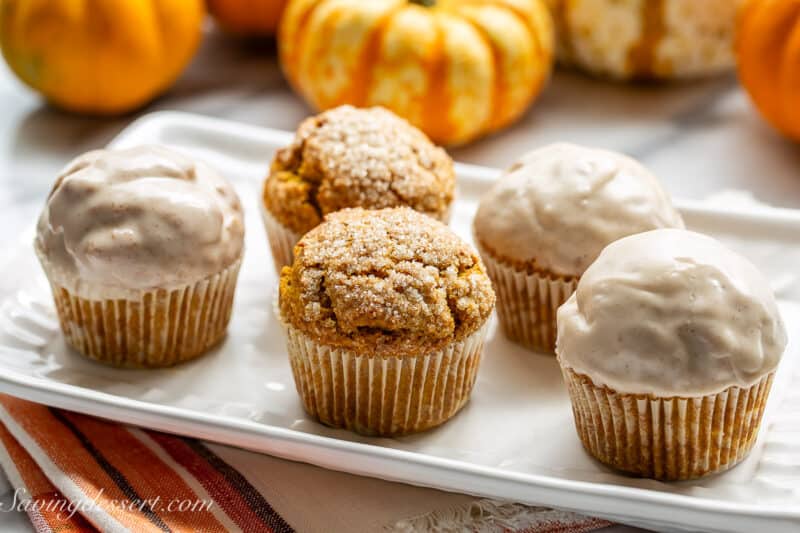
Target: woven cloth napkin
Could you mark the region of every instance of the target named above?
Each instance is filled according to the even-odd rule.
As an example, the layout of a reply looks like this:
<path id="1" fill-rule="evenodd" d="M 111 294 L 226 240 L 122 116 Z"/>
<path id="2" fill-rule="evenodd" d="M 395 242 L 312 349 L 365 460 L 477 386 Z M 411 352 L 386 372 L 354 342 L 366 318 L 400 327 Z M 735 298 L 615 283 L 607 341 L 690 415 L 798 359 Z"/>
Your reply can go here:
<path id="1" fill-rule="evenodd" d="M 12 507 L 26 511 L 36 532 L 109 531 L 140 531 L 211 532 L 236 531 L 285 533 L 289 532 L 462 531 L 551 532 L 576 533 L 590 531 L 610 525 L 605 521 L 562 511 L 498 502 L 339 473 L 224 446 L 133 427 L 0 395 L 0 463 L 15 491 Z"/>

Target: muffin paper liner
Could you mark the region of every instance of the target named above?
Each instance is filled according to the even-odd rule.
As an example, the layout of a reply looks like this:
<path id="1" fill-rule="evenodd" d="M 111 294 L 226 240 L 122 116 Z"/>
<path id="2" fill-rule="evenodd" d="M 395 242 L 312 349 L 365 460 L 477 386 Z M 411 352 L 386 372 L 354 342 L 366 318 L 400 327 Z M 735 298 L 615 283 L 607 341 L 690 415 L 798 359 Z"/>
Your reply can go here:
<path id="1" fill-rule="evenodd" d="M 743 460 L 755 444 L 774 373 L 770 373 L 748 388 L 731 387 L 717 394 L 695 397 L 660 398 L 647 395 L 622 394 L 608 388 L 595 385 L 591 379 L 568 368 L 561 367 L 570 394 L 576 429 L 586 450 L 598 460 L 616 469 L 644 477 L 667 481 L 686 480 L 729 469 Z"/>
<path id="2" fill-rule="evenodd" d="M 476 379 L 484 341 L 488 328 L 488 320 L 481 328 L 462 341 L 454 342 L 441 350 L 414 356 L 394 357 L 359 355 L 351 351 L 322 345 L 291 325 L 286 324 L 288 352 L 297 389 L 306 411 L 322 423 L 333 427 L 344 428 L 368 435 L 392 436 L 422 431 L 439 425 L 451 418 L 466 404 Z"/>
<path id="3" fill-rule="evenodd" d="M 292 264 L 294 258 L 293 249 L 302 236 L 281 223 L 275 218 L 263 204 L 263 201 L 259 201 L 260 209 L 273 258 L 276 271 L 280 273 L 283 266 L 288 266 Z"/>
<path id="4" fill-rule="evenodd" d="M 114 366 L 138 368 L 149 367 L 168 367 L 197 357 L 219 342 L 224 337 L 231 314 L 236 283 L 241 260 L 224 270 L 197 283 L 176 288 L 141 291 L 136 298 L 116 299 L 82 298 L 51 279 L 51 286 L 60 323 L 68 344 L 91 359 Z"/>
<path id="5" fill-rule="evenodd" d="M 486 250 L 479 246 L 481 255 L 494 286 L 497 297 L 496 309 L 501 327 L 505 335 L 513 341 L 535 350 L 553 354 L 556 340 L 556 317 L 558 308 L 570 297 L 577 287 L 577 279 L 568 279 L 554 275 L 550 277 L 518 270 L 493 258 Z"/>

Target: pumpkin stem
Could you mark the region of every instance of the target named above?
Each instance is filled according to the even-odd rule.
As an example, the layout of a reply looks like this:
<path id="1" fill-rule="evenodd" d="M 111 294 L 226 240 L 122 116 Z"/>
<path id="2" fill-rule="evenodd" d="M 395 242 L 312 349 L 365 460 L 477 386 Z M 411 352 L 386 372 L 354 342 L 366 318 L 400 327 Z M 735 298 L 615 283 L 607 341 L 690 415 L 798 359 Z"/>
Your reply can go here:
<path id="1" fill-rule="evenodd" d="M 425 7 L 431 7 L 435 6 L 436 2 L 436 0 L 409 0 L 410 3 L 416 4 Z"/>

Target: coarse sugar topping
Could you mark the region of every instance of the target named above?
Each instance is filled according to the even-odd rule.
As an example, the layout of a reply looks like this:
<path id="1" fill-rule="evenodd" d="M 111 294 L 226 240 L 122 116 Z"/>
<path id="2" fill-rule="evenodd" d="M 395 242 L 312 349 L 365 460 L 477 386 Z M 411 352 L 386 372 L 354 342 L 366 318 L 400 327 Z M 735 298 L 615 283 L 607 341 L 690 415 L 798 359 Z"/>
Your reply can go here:
<path id="1" fill-rule="evenodd" d="M 489 279 L 477 253 L 442 223 L 407 208 L 397 208 L 374 211 L 357 208 L 343 210 L 326 217 L 325 222 L 307 234 L 295 247 L 295 264 L 282 270 L 280 289 L 280 306 L 283 319 L 323 344 L 349 349 L 361 354 L 397 356 L 418 354 L 422 351 L 439 349 L 450 342 L 461 340 L 480 328 L 488 318 L 494 306 L 495 296 Z"/>
<path id="2" fill-rule="evenodd" d="M 445 151 L 433 144 L 422 132 L 388 110 L 378 107 L 360 109 L 349 106 L 341 106 L 305 120 L 298 129 L 293 143 L 277 153 L 264 186 L 263 199 L 266 207 L 283 224 L 298 233 L 305 233 L 320 223 L 326 214 L 348 207 L 362 207 L 370 209 L 405 206 L 442 220 L 446 219 L 454 195 L 455 179 L 452 161 Z"/>

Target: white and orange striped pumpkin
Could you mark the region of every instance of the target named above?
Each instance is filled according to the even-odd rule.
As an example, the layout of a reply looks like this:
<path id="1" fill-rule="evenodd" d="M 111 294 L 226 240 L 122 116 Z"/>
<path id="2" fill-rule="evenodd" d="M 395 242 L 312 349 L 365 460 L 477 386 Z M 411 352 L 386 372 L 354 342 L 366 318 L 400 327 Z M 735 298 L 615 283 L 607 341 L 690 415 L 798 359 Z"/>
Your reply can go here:
<path id="1" fill-rule="evenodd" d="M 552 12 L 556 27 L 559 61 L 595 74 L 620 79 L 665 79 L 698 77 L 717 73 L 731 69 L 735 64 L 733 47 L 737 10 L 741 0 L 547 0 Z"/>
<path id="2" fill-rule="evenodd" d="M 293 87 L 316 109 L 326 109 L 345 104 L 360 106 L 381 105 L 404 117 L 427 133 L 434 141 L 444 144 L 461 144 L 508 125 L 520 116 L 540 92 L 551 71 L 553 60 L 553 28 L 546 4 L 539 0 L 291 0 L 286 8 L 279 31 L 278 42 L 283 69 Z"/>

